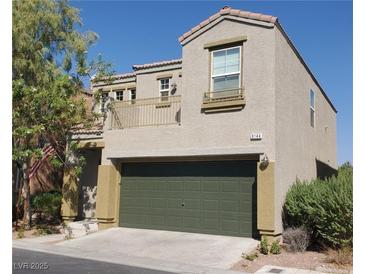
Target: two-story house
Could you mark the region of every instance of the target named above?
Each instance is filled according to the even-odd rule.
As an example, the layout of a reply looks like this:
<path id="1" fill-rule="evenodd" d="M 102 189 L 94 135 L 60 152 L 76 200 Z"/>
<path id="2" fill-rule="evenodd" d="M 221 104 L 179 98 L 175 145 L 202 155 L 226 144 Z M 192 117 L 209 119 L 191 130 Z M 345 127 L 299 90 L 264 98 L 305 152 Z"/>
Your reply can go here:
<path id="1" fill-rule="evenodd" d="M 282 231 L 282 207 L 288 187 L 298 179 L 309 179 L 325 175 L 329 171 L 336 168 L 336 110 L 324 91 L 283 29 L 276 17 L 225 7 L 178 38 L 182 47 L 182 59 L 133 66 L 133 72 L 114 76 L 112 82 L 97 82 L 92 84 L 93 91 L 103 91 L 103 98 L 100 109 L 106 113 L 104 128 L 100 130 L 74 133 L 72 138 L 79 141 L 88 161 L 84 171 L 79 181 L 66 172 L 64 182 L 63 218 L 68 222 L 78 218 L 96 218 L 101 229 L 113 226 L 169 230 L 251 237 L 262 235 L 273 237 L 279 236 Z"/>

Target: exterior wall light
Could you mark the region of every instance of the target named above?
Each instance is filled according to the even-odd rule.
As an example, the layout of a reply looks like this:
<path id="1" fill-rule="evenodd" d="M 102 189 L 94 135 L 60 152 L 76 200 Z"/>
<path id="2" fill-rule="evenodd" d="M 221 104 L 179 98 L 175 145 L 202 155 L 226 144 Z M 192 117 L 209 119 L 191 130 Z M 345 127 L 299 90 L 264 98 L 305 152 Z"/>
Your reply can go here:
<path id="1" fill-rule="evenodd" d="M 260 162 L 260 165 L 259 166 L 261 170 L 262 170 L 266 169 L 269 164 L 269 160 L 266 154 L 264 154 Z"/>

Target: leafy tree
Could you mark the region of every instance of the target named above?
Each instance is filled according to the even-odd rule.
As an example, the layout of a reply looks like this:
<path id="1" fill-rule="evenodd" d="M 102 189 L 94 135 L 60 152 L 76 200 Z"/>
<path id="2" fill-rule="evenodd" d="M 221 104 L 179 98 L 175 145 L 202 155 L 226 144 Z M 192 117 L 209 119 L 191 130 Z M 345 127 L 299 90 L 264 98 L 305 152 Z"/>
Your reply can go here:
<path id="1" fill-rule="evenodd" d="M 29 0 L 25 1 L 15 0 L 13 4 L 13 52 L 13 66 L 12 70 L 13 80 L 13 94 L 12 98 L 13 108 L 12 116 L 13 120 L 13 160 L 21 164 L 23 175 L 22 197 L 24 208 L 24 216 L 23 220 L 26 227 L 30 226 L 31 217 L 30 200 L 29 171 L 31 164 L 38 158 L 42 157 L 42 149 L 47 142 L 56 149 L 57 157 L 52 160 L 53 164 L 63 165 L 65 158 L 65 150 L 68 132 L 78 125 L 90 126 L 96 117 L 86 111 L 84 99 L 80 95 L 83 88 L 82 79 L 95 73 L 96 78 L 111 75 L 110 66 L 100 58 L 88 64 L 87 57 L 88 48 L 98 39 L 97 33 L 91 32 L 82 33 L 78 29 L 82 24 L 78 10 L 70 5 L 66 0 Z"/>

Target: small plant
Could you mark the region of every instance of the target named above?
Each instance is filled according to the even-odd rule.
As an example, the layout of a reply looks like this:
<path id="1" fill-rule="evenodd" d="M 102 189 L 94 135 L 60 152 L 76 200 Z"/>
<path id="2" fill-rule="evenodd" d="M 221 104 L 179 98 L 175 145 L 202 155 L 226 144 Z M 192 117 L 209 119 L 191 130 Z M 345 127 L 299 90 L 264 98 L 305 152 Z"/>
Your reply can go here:
<path id="1" fill-rule="evenodd" d="M 264 235 L 260 243 L 259 249 L 262 254 L 267 255 L 269 252 L 269 246 L 267 238 Z"/>
<path id="2" fill-rule="evenodd" d="M 286 229 L 283 233 L 283 241 L 286 245 L 286 247 L 287 251 L 292 252 L 305 252 L 310 243 L 310 236 L 307 230 L 303 227 L 298 227 L 300 228 L 290 228 Z"/>
<path id="3" fill-rule="evenodd" d="M 25 234 L 24 236 L 24 230 L 25 232 L 24 227 L 20 227 L 17 233 L 17 238 L 20 239 L 24 238 Z"/>
<path id="4" fill-rule="evenodd" d="M 253 252 L 249 254 L 244 254 L 243 252 L 242 256 L 243 258 L 250 261 L 253 261 L 258 258 L 258 254 L 257 252 Z"/>
<path id="5" fill-rule="evenodd" d="M 281 248 L 278 240 L 277 240 L 273 242 L 270 249 L 270 253 L 274 254 L 276 255 L 281 253 Z"/>
<path id="6" fill-rule="evenodd" d="M 46 224 L 40 224 L 36 226 L 36 230 L 35 234 L 38 235 L 44 235 L 55 234 L 59 233 L 59 231 L 56 227 L 50 226 Z"/>

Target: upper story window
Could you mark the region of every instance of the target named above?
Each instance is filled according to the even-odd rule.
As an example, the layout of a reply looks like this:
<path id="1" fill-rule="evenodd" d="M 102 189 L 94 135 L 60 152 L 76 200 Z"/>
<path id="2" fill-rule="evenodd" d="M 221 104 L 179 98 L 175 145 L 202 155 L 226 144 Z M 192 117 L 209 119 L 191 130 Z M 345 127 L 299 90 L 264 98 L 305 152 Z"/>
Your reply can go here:
<path id="1" fill-rule="evenodd" d="M 123 100 L 123 91 L 116 91 L 116 100 L 121 101 Z"/>
<path id="2" fill-rule="evenodd" d="M 129 100 L 135 100 L 136 98 L 136 89 L 130 89 L 129 92 Z"/>
<path id="3" fill-rule="evenodd" d="M 311 127 L 314 127 L 315 125 L 315 94 L 313 90 L 310 90 L 310 123 Z"/>
<path id="4" fill-rule="evenodd" d="M 162 78 L 164 79 L 160 79 L 160 96 L 162 100 L 167 100 L 169 94 L 170 88 L 170 78 Z"/>
<path id="5" fill-rule="evenodd" d="M 109 92 L 102 91 L 100 99 L 100 111 L 103 112 L 105 111 L 105 104 L 107 101 L 109 96 Z"/>
<path id="6" fill-rule="evenodd" d="M 216 50 L 211 52 L 212 56 L 211 73 L 211 91 L 215 92 L 227 90 L 241 89 L 241 48 L 240 46 L 220 50 Z"/>

